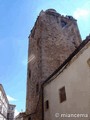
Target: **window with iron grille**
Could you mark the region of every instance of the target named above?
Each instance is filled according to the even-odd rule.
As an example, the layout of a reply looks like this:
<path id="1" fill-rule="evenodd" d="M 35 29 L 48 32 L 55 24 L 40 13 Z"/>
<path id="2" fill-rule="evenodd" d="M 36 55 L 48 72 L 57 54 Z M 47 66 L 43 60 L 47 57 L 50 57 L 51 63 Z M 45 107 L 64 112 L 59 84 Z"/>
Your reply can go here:
<path id="1" fill-rule="evenodd" d="M 37 83 L 36 86 L 36 93 L 39 93 L 39 83 Z"/>
<path id="2" fill-rule="evenodd" d="M 59 90 L 60 99 L 60 103 L 64 102 L 65 100 L 66 102 L 66 95 L 65 86 L 60 89 Z"/>
<path id="3" fill-rule="evenodd" d="M 49 101 L 47 99 L 45 103 L 45 108 L 46 110 L 49 109 Z"/>

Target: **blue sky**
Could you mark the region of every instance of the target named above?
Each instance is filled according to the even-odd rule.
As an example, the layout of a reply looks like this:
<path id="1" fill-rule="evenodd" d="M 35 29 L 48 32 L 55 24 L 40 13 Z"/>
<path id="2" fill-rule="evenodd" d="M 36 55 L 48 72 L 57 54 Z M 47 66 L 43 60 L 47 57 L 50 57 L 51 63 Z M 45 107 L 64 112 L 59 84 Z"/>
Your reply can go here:
<path id="1" fill-rule="evenodd" d="M 8 96 L 10 103 L 15 104 L 17 105 L 16 110 L 16 112 L 20 112 L 21 110 L 25 111 L 26 90 L 27 68 L 27 64 L 28 48 L 28 37 L 36 19 L 39 13 L 42 9 L 45 10 L 49 8 L 53 8 L 57 10 L 60 13 L 66 15 L 71 15 L 75 17 L 78 21 L 77 24 L 78 22 L 79 29 L 83 40 L 90 32 L 90 7 L 89 9 L 90 4 L 90 0 L 80 0 L 82 1 L 76 0 L 30 0 L 0 0 L 0 83 L 3 84 L 5 90 Z"/>

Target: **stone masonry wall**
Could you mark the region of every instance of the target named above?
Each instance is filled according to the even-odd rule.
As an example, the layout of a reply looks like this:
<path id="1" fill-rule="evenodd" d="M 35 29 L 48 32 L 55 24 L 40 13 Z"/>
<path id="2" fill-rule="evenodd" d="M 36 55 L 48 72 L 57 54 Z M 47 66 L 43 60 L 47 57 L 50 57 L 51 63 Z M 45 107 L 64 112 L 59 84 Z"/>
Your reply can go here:
<path id="1" fill-rule="evenodd" d="M 43 12 L 42 10 L 31 32 L 31 34 L 29 37 L 29 43 L 28 56 L 27 81 L 27 89 L 26 108 L 26 112 L 27 114 L 31 114 L 35 112 L 36 114 L 31 115 L 32 119 L 33 120 L 41 120 L 42 118 L 42 102 L 41 89 L 41 85 L 52 72 L 54 72 L 65 60 L 80 44 L 81 43 L 81 39 L 78 28 L 76 20 L 73 17 L 69 16 L 65 16 L 67 17 L 62 16 L 54 10 L 52 9 L 44 11 Z M 40 95 L 40 100 L 39 98 Z M 37 107 L 37 112 L 36 110 Z M 38 103 L 38 107 L 37 105 Z"/>

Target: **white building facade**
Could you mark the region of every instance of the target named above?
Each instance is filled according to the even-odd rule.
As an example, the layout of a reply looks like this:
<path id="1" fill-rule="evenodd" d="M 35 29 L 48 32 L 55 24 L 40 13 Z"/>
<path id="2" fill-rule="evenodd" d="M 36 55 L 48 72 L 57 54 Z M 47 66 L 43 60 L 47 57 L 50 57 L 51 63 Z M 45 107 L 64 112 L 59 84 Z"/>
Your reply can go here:
<path id="1" fill-rule="evenodd" d="M 14 120 L 14 114 L 16 105 L 15 107 L 15 105 L 9 104 L 9 102 L 7 98 L 6 94 L 2 85 L 1 83 L 0 86 L 0 120 Z"/>
<path id="2" fill-rule="evenodd" d="M 0 83 L 0 120 L 7 120 L 8 106 L 9 103 L 4 90 L 2 85 Z"/>
<path id="3" fill-rule="evenodd" d="M 76 50 L 76 55 L 74 51 L 74 55 L 71 56 L 70 61 L 68 58 L 68 63 L 66 60 L 66 63 L 62 65 L 60 69 L 56 71 L 56 73 L 52 75 L 52 77 L 46 81 L 43 85 L 43 100 L 44 120 L 90 120 L 90 40 L 88 40 L 85 44 L 85 40 L 84 42 L 84 46 L 82 42 L 82 44 L 78 50 Z"/>
<path id="4" fill-rule="evenodd" d="M 7 117 L 7 120 L 14 120 L 14 116 L 15 110 L 16 105 L 9 104 Z"/>

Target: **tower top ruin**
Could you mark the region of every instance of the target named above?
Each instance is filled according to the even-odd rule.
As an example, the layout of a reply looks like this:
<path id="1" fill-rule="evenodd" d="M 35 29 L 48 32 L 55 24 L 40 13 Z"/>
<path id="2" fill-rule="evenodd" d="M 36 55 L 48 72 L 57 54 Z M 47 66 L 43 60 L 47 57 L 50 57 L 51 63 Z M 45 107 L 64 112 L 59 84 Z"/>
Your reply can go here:
<path id="1" fill-rule="evenodd" d="M 40 13 L 40 15 L 44 13 L 58 17 L 60 17 L 58 16 L 68 19 L 66 20 L 78 21 L 74 18 L 72 17 L 74 16 L 69 15 L 63 16 L 65 15 L 62 15 L 59 13 L 54 9 L 48 9 L 45 11 L 42 10 Z"/>

